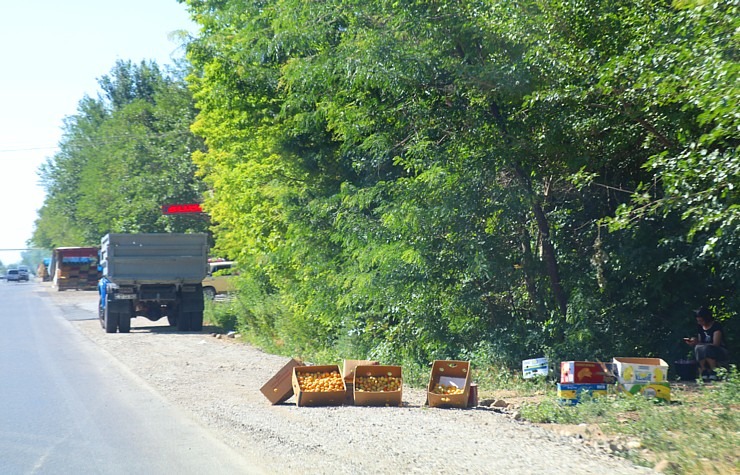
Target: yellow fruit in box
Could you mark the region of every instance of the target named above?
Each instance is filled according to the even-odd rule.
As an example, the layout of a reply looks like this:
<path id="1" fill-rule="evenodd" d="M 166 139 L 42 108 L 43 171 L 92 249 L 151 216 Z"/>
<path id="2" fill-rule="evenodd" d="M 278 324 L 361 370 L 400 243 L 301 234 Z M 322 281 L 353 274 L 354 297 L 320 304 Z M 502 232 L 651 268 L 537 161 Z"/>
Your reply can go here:
<path id="1" fill-rule="evenodd" d="M 344 391 L 343 379 L 337 371 L 331 371 L 333 372 L 313 373 L 302 373 L 297 376 L 300 389 L 306 392 L 327 392 Z"/>
<path id="2" fill-rule="evenodd" d="M 463 394 L 464 390 L 453 385 L 446 385 L 437 383 L 431 392 L 442 395 L 450 395 Z"/>
<path id="3" fill-rule="evenodd" d="M 388 376 L 371 376 L 356 377 L 355 384 L 355 390 L 362 392 L 384 392 L 399 391 L 402 384 L 401 378 L 394 377 L 390 375 Z"/>

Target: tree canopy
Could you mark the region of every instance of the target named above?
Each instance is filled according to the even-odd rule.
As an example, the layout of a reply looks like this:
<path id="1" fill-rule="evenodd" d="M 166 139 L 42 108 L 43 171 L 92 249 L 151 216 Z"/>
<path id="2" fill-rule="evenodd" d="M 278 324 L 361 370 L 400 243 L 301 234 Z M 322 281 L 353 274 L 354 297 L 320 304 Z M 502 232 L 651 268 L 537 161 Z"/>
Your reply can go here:
<path id="1" fill-rule="evenodd" d="M 163 72 L 153 61 L 134 64 L 129 61 L 117 61 L 110 74 L 98 79 L 101 91 L 97 98 L 85 97 L 79 102 L 77 114 L 65 119 L 63 137 L 59 145 L 59 151 L 40 168 L 40 175 L 47 194 L 37 220 L 32 241 L 37 246 L 51 248 L 66 245 L 95 245 L 107 232 L 164 232 L 205 231 L 208 225 L 201 217 L 163 216 L 160 207 L 165 204 L 200 201 L 203 190 L 202 182 L 195 177 L 191 154 L 203 147 L 203 142 L 188 130 L 196 115 L 192 96 L 184 81 L 184 71 Z"/>
<path id="2" fill-rule="evenodd" d="M 167 202 L 204 201 L 217 254 L 237 260 L 241 266 L 238 325 L 254 340 L 290 355 L 318 357 L 366 357 L 421 366 L 433 359 L 466 358 L 480 365 L 509 364 L 544 353 L 557 359 L 606 358 L 617 355 L 680 357 L 688 352 L 679 338 L 695 332 L 691 309 L 709 305 L 732 337 L 740 331 L 739 141 L 738 38 L 740 0 L 708 1 L 608 0 L 325 0 L 183 0 L 201 31 L 188 43 L 189 70 L 165 74 L 153 63 L 120 62 L 100 81 L 101 95 L 81 99 L 77 114 L 67 119 L 59 152 L 40 169 L 48 193 L 32 241 L 46 247 L 96 243 L 104 233 L 205 230 L 208 223 L 200 219 L 164 217 L 158 210 Z"/>
<path id="3" fill-rule="evenodd" d="M 193 130 L 205 139 L 207 149 L 194 154 L 200 174 L 211 191 L 204 204 L 213 218 L 217 246 L 244 265 L 241 325 L 255 336 L 298 353 L 334 352 L 418 362 L 447 356 L 514 362 L 540 352 L 571 357 L 607 357 L 609 353 L 674 354 L 684 351 L 673 341 L 693 327 L 690 309 L 708 303 L 721 319 L 735 321 L 738 307 L 738 124 L 737 1 L 713 2 L 532 0 L 518 1 L 304 1 L 186 0 L 202 31 L 188 47 L 194 71 L 189 78 L 199 111 Z"/>

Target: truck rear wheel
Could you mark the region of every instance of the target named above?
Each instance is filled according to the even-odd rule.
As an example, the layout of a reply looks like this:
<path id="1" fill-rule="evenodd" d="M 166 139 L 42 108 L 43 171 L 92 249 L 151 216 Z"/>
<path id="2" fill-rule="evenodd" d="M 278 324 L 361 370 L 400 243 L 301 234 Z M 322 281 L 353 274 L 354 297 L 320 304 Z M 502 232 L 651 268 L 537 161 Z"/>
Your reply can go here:
<path id="1" fill-rule="evenodd" d="M 109 302 L 104 310 L 104 318 L 103 322 L 106 333 L 116 333 L 118 328 L 119 318 L 118 313 L 112 312 L 110 309 L 111 306 Z"/>

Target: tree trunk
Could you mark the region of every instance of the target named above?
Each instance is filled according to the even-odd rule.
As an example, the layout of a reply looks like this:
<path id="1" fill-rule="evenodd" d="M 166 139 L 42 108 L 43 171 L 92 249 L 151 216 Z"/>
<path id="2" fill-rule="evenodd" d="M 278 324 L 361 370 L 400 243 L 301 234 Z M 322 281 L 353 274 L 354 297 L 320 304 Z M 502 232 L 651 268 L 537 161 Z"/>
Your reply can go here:
<path id="1" fill-rule="evenodd" d="M 559 269 L 555 249 L 550 238 L 550 229 L 548 220 L 542 207 L 541 202 L 535 195 L 530 182 L 527 176 L 519 166 L 515 163 L 514 168 L 519 178 L 525 186 L 531 202 L 532 209 L 541 239 L 542 255 L 550 283 L 552 292 L 561 315 L 565 316 L 567 312 L 568 300 L 560 280 Z"/>
<path id="2" fill-rule="evenodd" d="M 561 314 L 565 316 L 567 312 L 567 297 L 560 281 L 559 268 L 554 247 L 550 239 L 549 223 L 539 202 L 533 200 L 532 207 L 542 241 L 542 255 L 551 284 L 552 290 Z"/>
<path id="3" fill-rule="evenodd" d="M 523 269 L 525 286 L 531 302 L 535 309 L 537 315 L 536 320 L 540 321 L 544 320 L 546 311 L 541 300 L 538 296 L 536 282 L 534 276 L 536 269 L 535 262 L 532 251 L 530 234 L 523 225 L 520 230 L 520 234 L 523 257 Z"/>

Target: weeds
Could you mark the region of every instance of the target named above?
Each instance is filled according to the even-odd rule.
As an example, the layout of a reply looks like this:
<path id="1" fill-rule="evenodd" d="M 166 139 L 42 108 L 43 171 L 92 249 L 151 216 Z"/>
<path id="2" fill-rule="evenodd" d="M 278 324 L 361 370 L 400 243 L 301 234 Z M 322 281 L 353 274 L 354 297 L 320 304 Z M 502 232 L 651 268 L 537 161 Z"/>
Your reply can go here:
<path id="1" fill-rule="evenodd" d="M 734 366 L 721 374 L 725 381 L 709 385 L 699 385 L 690 389 L 672 388 L 672 404 L 660 403 L 640 397 L 617 395 L 585 401 L 573 407 L 560 405 L 552 388 L 548 392 L 547 398 L 539 404 L 524 404 L 520 413 L 523 419 L 540 423 L 573 424 L 587 423 L 599 425 L 604 432 L 641 440 L 642 451 L 629 451 L 624 454 L 642 465 L 650 465 L 660 460 L 670 461 L 667 473 L 703 474 L 708 473 L 740 473 L 740 459 L 737 449 L 740 439 L 740 375 Z"/>
<path id="2" fill-rule="evenodd" d="M 233 303 L 229 302 L 217 302 L 206 300 L 204 312 L 204 320 L 210 324 L 217 327 L 221 331 L 226 332 L 231 331 L 236 329 L 238 311 L 234 307 Z"/>

